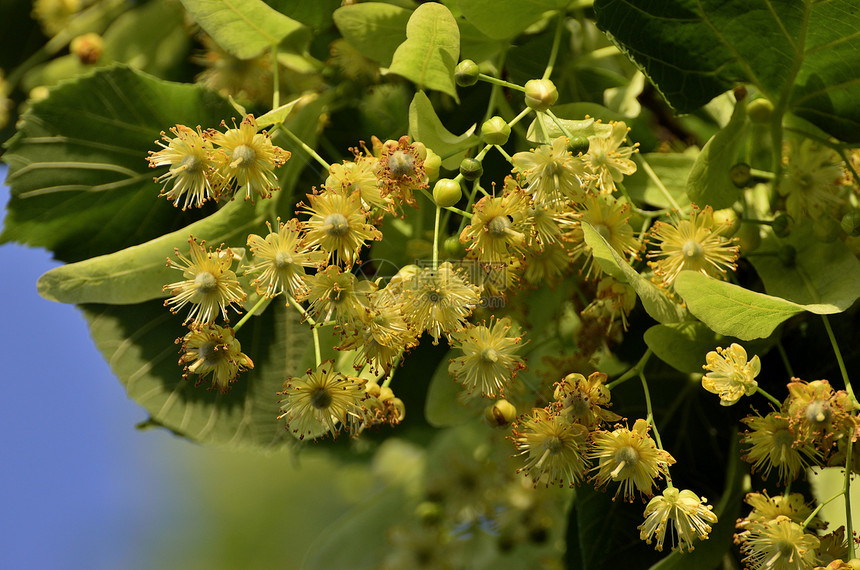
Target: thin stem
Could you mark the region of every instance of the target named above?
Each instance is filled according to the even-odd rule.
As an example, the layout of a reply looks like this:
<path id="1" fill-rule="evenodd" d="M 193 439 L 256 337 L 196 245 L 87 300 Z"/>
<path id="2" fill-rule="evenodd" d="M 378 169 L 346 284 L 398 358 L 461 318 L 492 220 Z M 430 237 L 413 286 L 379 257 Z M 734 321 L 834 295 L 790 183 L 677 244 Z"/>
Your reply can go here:
<path id="1" fill-rule="evenodd" d="M 682 209 L 653 170 L 650 165 L 640 153 L 634 155 L 641 164 L 646 174 L 655 184 L 673 208 L 679 211 Z"/>
<path id="2" fill-rule="evenodd" d="M 402 351 L 393 359 L 391 369 L 388 376 L 382 384 L 381 388 L 385 388 L 389 386 L 392 382 L 395 371 L 399 365 L 403 355 Z"/>
<path id="3" fill-rule="evenodd" d="M 319 334 L 318 330 L 319 328 L 314 320 L 300 304 L 295 299 L 292 295 L 288 295 L 288 302 L 303 315 L 304 319 L 311 325 L 315 352 L 315 361 L 317 368 L 321 363 L 321 354 Z"/>
<path id="4" fill-rule="evenodd" d="M 834 351 L 843 380 L 845 384 L 846 390 L 854 403 L 858 405 L 858 401 L 854 393 L 849 379 L 847 370 L 839 347 L 833 331 L 826 315 L 821 315 L 824 325 Z"/>
<path id="5" fill-rule="evenodd" d="M 788 374 L 790 378 L 795 377 L 792 366 L 791 365 L 786 351 L 781 342 L 782 341 L 778 341 L 776 345 L 781 358 Z"/>
<path id="6" fill-rule="evenodd" d="M 270 300 L 270 298 L 263 295 L 256 303 L 239 321 L 233 328 L 234 332 L 238 331 L 256 312 L 265 302 Z"/>
<path id="7" fill-rule="evenodd" d="M 757 387 L 757 392 L 764 396 L 779 409 L 782 405 L 782 403 L 774 397 L 760 387 Z"/>
<path id="8" fill-rule="evenodd" d="M 826 505 L 843 495 L 843 491 L 840 491 L 819 504 L 816 507 L 808 517 L 804 521 L 801 526 L 804 530 L 810 524 L 813 519 L 822 509 Z M 849 543 L 853 543 L 853 539 L 849 538 Z"/>
<path id="9" fill-rule="evenodd" d="M 649 348 L 636 364 L 632 367 L 620 377 L 610 383 L 606 384 L 606 388 L 611 391 L 615 387 L 638 375 L 640 370 L 644 370 L 644 367 L 650 357 L 653 353 Z"/>
<path id="10" fill-rule="evenodd" d="M 548 132 L 544 123 L 544 119 L 545 113 L 541 112 L 536 112 L 536 122 L 543 138 L 548 143 L 550 142 L 550 138 Z"/>
<path id="11" fill-rule="evenodd" d="M 855 559 L 855 547 L 853 531 L 853 526 L 850 491 L 852 467 L 852 456 L 853 442 L 848 441 L 846 445 L 847 449 L 846 454 L 845 475 L 842 492 L 844 495 L 846 519 L 846 534 L 848 538 L 849 548 L 849 553 L 848 560 Z"/>
<path id="12" fill-rule="evenodd" d="M 543 81 L 550 78 L 555 65 L 559 49 L 560 42 L 563 30 L 565 18 L 563 12 L 558 12 L 558 18 L 550 54 L 548 62 L 542 77 Z"/>
<path id="13" fill-rule="evenodd" d="M 330 164 L 321 157 L 314 149 L 310 147 L 289 130 L 286 126 L 282 124 L 280 131 L 287 135 L 291 140 L 293 142 L 298 145 L 328 171 L 330 168 Z"/>
<path id="14" fill-rule="evenodd" d="M 279 68 L 277 44 L 272 44 L 271 48 L 273 60 L 273 109 L 279 108 L 280 104 Z"/>
<path id="15" fill-rule="evenodd" d="M 638 375 L 643 388 L 646 404 L 646 409 L 647 415 L 646 420 L 652 427 L 655 440 L 659 449 L 664 450 L 660 435 L 654 418 L 649 388 L 643 370 L 640 369 Z M 673 486 L 670 473 L 667 466 L 666 475 L 667 486 L 671 487 Z"/>
<path id="16" fill-rule="evenodd" d="M 510 163 L 512 164 L 512 159 L 510 155 L 499 145 L 494 145 L 495 149 L 502 154 L 505 159 Z"/>
<path id="17" fill-rule="evenodd" d="M 524 92 L 525 88 L 516 84 L 503 80 L 502 80 L 482 73 L 478 75 L 478 79 L 496 85 Z"/>
<path id="18" fill-rule="evenodd" d="M 301 313 L 305 321 L 313 327 L 317 327 L 317 323 L 315 321 L 299 303 L 290 295 L 288 295 L 288 303 Z"/>
<path id="19" fill-rule="evenodd" d="M 479 190 L 486 195 L 486 191 L 481 187 L 479 178 L 473 182 L 473 186 L 472 191 L 469 195 L 466 207 L 466 210 L 469 210 L 475 202 L 475 199 Z M 459 236 L 464 229 L 467 223 L 467 219 L 465 216 L 461 216 L 461 220 L 456 235 Z"/>
<path id="20" fill-rule="evenodd" d="M 441 207 L 436 206 L 435 213 L 434 231 L 433 244 L 433 263 L 432 267 L 434 271 L 438 268 L 439 246 L 439 239 L 440 217 Z"/>
<path id="21" fill-rule="evenodd" d="M 526 107 L 515 117 L 507 123 L 511 128 L 515 125 L 532 111 L 532 108 Z"/>

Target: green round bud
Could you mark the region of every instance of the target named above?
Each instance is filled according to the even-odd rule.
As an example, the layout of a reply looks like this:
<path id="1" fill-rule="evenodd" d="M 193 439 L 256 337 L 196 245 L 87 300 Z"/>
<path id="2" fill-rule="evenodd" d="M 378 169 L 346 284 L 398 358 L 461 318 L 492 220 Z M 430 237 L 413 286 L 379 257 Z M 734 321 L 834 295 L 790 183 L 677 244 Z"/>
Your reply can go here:
<path id="1" fill-rule="evenodd" d="M 568 149 L 573 155 L 585 154 L 588 152 L 590 144 L 588 138 L 582 135 L 575 135 L 568 141 Z"/>
<path id="2" fill-rule="evenodd" d="M 449 236 L 443 243 L 443 250 L 449 258 L 462 258 L 465 253 L 465 248 L 457 236 Z"/>
<path id="3" fill-rule="evenodd" d="M 473 158 L 465 158 L 460 162 L 459 171 L 463 178 L 469 181 L 473 181 L 479 178 L 483 173 L 483 167 L 481 162 Z"/>
<path id="4" fill-rule="evenodd" d="M 717 234 L 727 238 L 732 237 L 737 232 L 741 224 L 741 220 L 733 208 L 725 208 L 714 212 L 713 217 L 714 222 L 717 224 L 716 231 Z"/>
<path id="5" fill-rule="evenodd" d="M 502 145 L 507 142 L 511 132 L 511 128 L 503 118 L 499 116 L 494 116 L 482 124 L 481 129 L 481 139 L 485 144 Z"/>
<path id="6" fill-rule="evenodd" d="M 527 106 L 537 111 L 545 111 L 551 107 L 558 99 L 558 92 L 553 82 L 547 79 L 531 80 L 525 84 L 525 102 Z"/>
<path id="7" fill-rule="evenodd" d="M 747 107 L 747 113 L 751 122 L 757 124 L 766 124 L 770 122 L 773 110 L 773 104 L 768 99 L 760 98 L 750 102 Z"/>
<path id="8" fill-rule="evenodd" d="M 762 240 L 759 226 L 755 224 L 742 224 L 737 234 L 737 237 L 739 241 L 741 255 L 747 255 L 757 249 L 760 245 Z"/>
<path id="9" fill-rule="evenodd" d="M 426 157 L 423 164 L 426 176 L 428 177 L 428 181 L 434 181 L 438 178 L 440 169 L 442 164 L 442 158 L 431 149 L 428 148 Z"/>
<path id="10" fill-rule="evenodd" d="M 473 85 L 477 82 L 480 71 L 478 65 L 473 60 L 467 59 L 462 61 L 455 67 L 454 78 L 457 85 L 463 87 L 468 87 Z"/>
<path id="11" fill-rule="evenodd" d="M 860 209 L 853 209 L 844 215 L 841 221 L 841 227 L 844 232 L 850 236 L 855 237 L 860 236 Z"/>
<path id="12" fill-rule="evenodd" d="M 462 196 L 461 188 L 459 183 L 452 179 L 443 178 L 438 180 L 434 186 L 433 191 L 433 197 L 438 207 L 448 207 L 453 206 L 458 203 Z"/>
<path id="13" fill-rule="evenodd" d="M 817 240 L 826 243 L 830 243 L 838 239 L 840 235 L 841 229 L 840 223 L 829 215 L 822 215 L 813 222 L 813 232 Z"/>
<path id="14" fill-rule="evenodd" d="M 730 171 L 730 177 L 734 185 L 739 188 L 743 188 L 749 185 L 752 178 L 751 173 L 751 167 L 745 163 L 738 163 L 733 166 Z"/>
<path id="15" fill-rule="evenodd" d="M 780 214 L 772 221 L 772 228 L 776 237 L 787 237 L 791 232 L 794 225 L 793 220 L 788 214 Z"/>
<path id="16" fill-rule="evenodd" d="M 795 266 L 797 253 L 796 249 L 794 246 L 786 244 L 781 247 L 777 253 L 777 256 L 784 266 L 788 268 Z"/>

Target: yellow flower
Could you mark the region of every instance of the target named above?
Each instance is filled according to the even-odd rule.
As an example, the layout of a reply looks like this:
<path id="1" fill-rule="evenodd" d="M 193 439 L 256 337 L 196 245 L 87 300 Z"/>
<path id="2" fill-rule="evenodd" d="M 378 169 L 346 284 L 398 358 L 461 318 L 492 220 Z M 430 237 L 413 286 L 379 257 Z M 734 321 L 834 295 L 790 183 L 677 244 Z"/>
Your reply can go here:
<path id="1" fill-rule="evenodd" d="M 570 200 L 580 201 L 584 194 L 583 186 L 590 177 L 585 168 L 585 164 L 582 158 L 573 156 L 567 149 L 568 141 L 567 137 L 560 137 L 553 140 L 552 145 L 543 145 L 529 152 L 520 152 L 513 155 L 512 162 L 516 171 L 521 173 L 526 190 L 532 197 L 536 205 Z"/>
<path id="2" fill-rule="evenodd" d="M 219 248 L 213 252 L 205 249 L 205 241 L 198 244 L 193 236 L 189 240 L 190 248 L 190 259 L 175 249 L 175 253 L 179 261 L 168 259 L 168 267 L 183 271 L 185 280 L 165 285 L 163 290 L 174 296 L 165 301 L 165 305 L 170 307 L 171 312 L 176 313 L 189 302 L 193 306 L 184 322 L 193 321 L 199 324 L 212 323 L 219 313 L 227 320 L 226 307 L 242 302 L 246 296 L 239 283 L 235 274 L 231 269 L 233 258 L 230 250 L 223 251 Z"/>
<path id="3" fill-rule="evenodd" d="M 637 150 L 636 145 L 621 147 L 629 130 L 624 122 L 613 122 L 611 132 L 605 136 L 589 136 L 589 150 L 585 156 L 589 167 L 596 177 L 598 190 L 604 194 L 611 194 L 615 189 L 615 183 L 623 181 L 623 176 L 636 172 L 636 165 L 629 157 Z"/>
<path id="4" fill-rule="evenodd" d="M 832 150 L 821 146 L 809 139 L 804 139 L 800 144 L 792 142 L 788 145 L 787 164 L 783 178 L 778 186 L 779 194 L 785 197 L 785 204 L 787 212 L 796 219 L 806 216 L 816 219 L 829 208 L 838 205 L 841 201 L 838 194 L 841 189 L 840 182 L 844 174 L 841 158 Z"/>
<path id="5" fill-rule="evenodd" d="M 764 523 L 751 532 L 740 547 L 745 556 L 743 561 L 750 570 L 808 570 L 814 567 L 816 562 L 816 555 L 815 551 L 819 546 L 820 542 L 817 537 L 804 531 L 801 525 L 784 516 L 779 516 L 775 519 Z"/>
<path id="6" fill-rule="evenodd" d="M 256 262 L 246 269 L 246 273 L 262 272 L 253 282 L 259 294 L 272 297 L 280 293 L 285 293 L 301 301 L 309 291 L 305 279 L 305 268 L 320 267 L 325 261 L 325 254 L 320 251 L 313 251 L 306 246 L 300 221 L 291 218 L 285 225 L 278 220 L 278 232 L 273 231 L 271 225 L 267 222 L 269 233 L 265 238 L 255 234 L 249 235 L 247 242 Z"/>
<path id="7" fill-rule="evenodd" d="M 627 316 L 636 304 L 637 296 L 635 291 L 630 285 L 618 282 L 612 276 L 605 276 L 598 284 L 594 300 L 580 313 L 584 317 L 589 317 L 607 323 L 606 335 L 610 334 L 614 322 L 620 318 L 623 330 L 627 331 L 628 325 Z"/>
<path id="8" fill-rule="evenodd" d="M 588 458 L 599 460 L 599 465 L 594 468 L 597 472 L 593 477 L 596 487 L 604 487 L 611 481 L 619 481 L 620 484 L 615 494 L 616 499 L 623 489 L 623 500 L 632 501 L 634 496 L 634 490 L 638 490 L 642 495 L 651 496 L 654 480 L 667 474 L 669 465 L 674 464 L 675 460 L 668 452 L 658 449 L 656 443 L 648 434 L 650 426 L 644 419 L 637 419 L 633 429 L 619 428 L 611 432 L 599 431 L 593 433 L 593 448 Z"/>
<path id="9" fill-rule="evenodd" d="M 527 283 L 537 286 L 554 283 L 568 271 L 572 261 L 566 249 L 558 243 L 550 243 L 540 250 L 527 250 L 524 262 L 523 277 Z"/>
<path id="10" fill-rule="evenodd" d="M 386 375 L 390 372 L 397 360 L 404 351 L 418 344 L 416 336 L 408 327 L 402 313 L 402 306 L 391 298 L 385 289 L 372 292 L 368 297 L 369 303 L 364 320 L 358 321 L 346 329 L 346 340 L 342 346 L 337 347 L 338 350 L 353 350 L 357 351 L 354 367 L 359 370 L 367 364 L 374 373 L 381 368 Z"/>
<path id="11" fill-rule="evenodd" d="M 348 272 L 344 273 L 338 266 L 331 265 L 307 278 L 309 289 L 308 296 L 310 300 L 309 312 L 318 324 L 326 322 L 334 315 L 337 322 L 341 324 L 349 324 L 366 320 L 368 316 L 368 296 L 373 290 L 375 284 L 366 280 L 357 280 L 354 274 Z"/>
<path id="12" fill-rule="evenodd" d="M 569 374 L 559 382 L 555 384 L 554 398 L 559 404 L 562 414 L 567 416 L 573 421 L 592 429 L 599 427 L 601 423 L 616 422 L 622 417 L 606 409 L 610 404 L 610 393 L 605 384 L 608 375 L 598 372 L 593 372 L 587 379 L 584 375 L 577 373 Z"/>
<path id="13" fill-rule="evenodd" d="M 588 222 L 609 244 L 621 257 L 628 258 L 636 256 L 641 248 L 640 243 L 635 239 L 633 230 L 628 221 L 630 217 L 629 206 L 616 200 L 610 196 L 598 196 L 588 195 L 577 209 L 581 222 Z M 596 279 L 603 275 L 602 269 L 594 262 L 591 248 L 585 241 L 583 232 L 579 223 L 574 223 L 571 230 L 565 236 L 569 248 L 574 261 L 585 255 L 586 277 L 590 278 L 593 274 Z"/>
<path id="14" fill-rule="evenodd" d="M 427 155 L 427 148 L 421 143 L 410 143 L 409 136 L 403 136 L 397 141 L 389 141 L 381 145 L 379 161 L 380 165 L 379 172 L 382 195 L 389 203 L 389 209 L 393 215 L 401 208 L 403 203 L 417 207 L 414 195 L 415 190 L 421 188 L 427 188 L 427 178 L 424 168 L 424 161 Z"/>
<path id="15" fill-rule="evenodd" d="M 765 479 L 775 466 L 778 470 L 778 481 L 783 484 L 795 479 L 803 468 L 810 464 L 810 460 L 817 460 L 819 454 L 810 444 L 799 441 L 791 428 L 788 420 L 774 411 L 765 416 L 749 416 L 741 420 L 752 429 L 742 436 L 742 443 L 750 446 L 743 459 L 753 464 L 753 470 L 762 470 Z"/>
<path id="16" fill-rule="evenodd" d="M 279 419 L 286 418 L 287 427 L 301 439 L 307 436 L 315 438 L 329 432 L 336 436 L 341 425 L 347 424 L 352 416 L 360 416 L 362 403 L 366 396 L 364 388 L 365 380 L 346 376 L 334 370 L 333 360 L 325 360 L 314 370 L 309 370 L 303 377 L 291 377 L 285 382 L 282 394 Z"/>
<path id="17" fill-rule="evenodd" d="M 184 378 L 191 373 L 199 375 L 197 385 L 211 375 L 212 388 L 216 388 L 223 393 L 227 393 L 231 382 L 235 381 L 239 372 L 254 367 L 253 363 L 249 357 L 241 352 L 241 345 L 235 337 L 232 329 L 215 325 L 204 325 L 194 328 L 181 339 L 182 343 L 180 365 L 184 365 Z"/>
<path id="18" fill-rule="evenodd" d="M 660 251 L 647 254 L 649 258 L 663 258 L 656 262 L 649 262 L 655 273 L 668 288 L 682 270 L 693 270 L 709 276 L 721 278 L 728 269 L 734 270 L 739 248 L 721 236 L 720 231 L 725 224 L 715 224 L 712 207 L 708 206 L 701 211 L 693 207 L 689 220 L 673 219 L 672 223 L 658 221 L 652 227 L 651 240 L 660 247 Z"/>
<path id="19" fill-rule="evenodd" d="M 483 325 L 469 326 L 459 332 L 451 333 L 450 338 L 453 347 L 462 350 L 464 356 L 452 359 L 448 369 L 453 379 L 459 381 L 469 390 L 479 389 L 484 396 L 494 398 L 498 395 L 503 396 L 506 387 L 519 371 L 525 367 L 522 357 L 516 354 L 521 338 L 517 336 L 509 336 L 512 329 L 512 322 L 508 317 L 490 323 L 489 327 Z"/>
<path id="20" fill-rule="evenodd" d="M 789 393 L 787 413 L 792 430 L 796 433 L 799 440 L 816 445 L 825 457 L 829 455 L 839 440 L 846 438 L 852 439 L 856 437 L 855 432 L 860 432 L 860 422 L 857 415 L 852 413 L 858 409 L 853 403 L 849 394 L 845 390 L 834 391 L 827 379 L 807 382 L 794 378 L 788 385 Z"/>
<path id="21" fill-rule="evenodd" d="M 724 349 L 719 347 L 714 351 L 708 352 L 706 356 L 706 364 L 703 368 L 709 371 L 702 379 L 702 385 L 707 391 L 719 395 L 721 405 L 726 406 L 734 404 L 744 395 L 750 396 L 757 391 L 757 383 L 754 378 L 759 374 L 761 367 L 759 358 L 756 354 L 752 359 L 748 360 L 746 351 L 741 345 L 734 343 L 728 348 Z"/>
<path id="22" fill-rule="evenodd" d="M 380 189 L 380 180 L 378 175 L 379 161 L 374 158 L 357 153 L 354 161 L 345 161 L 341 164 L 331 164 L 330 173 L 325 182 L 326 189 L 347 196 L 357 192 L 361 198 L 362 206 L 369 210 L 374 207 L 385 208 L 390 205 L 390 200 L 383 199 Z"/>
<path id="23" fill-rule="evenodd" d="M 181 200 L 183 211 L 190 206 L 201 207 L 205 201 L 217 194 L 220 188 L 218 182 L 212 183 L 215 164 L 212 158 L 213 146 L 198 126 L 196 131 L 186 126 L 178 124 L 170 129 L 175 136 L 171 138 L 162 133 L 162 138 L 167 144 L 160 141 L 155 142 L 164 149 L 155 153 L 151 151 L 148 160 L 151 167 L 169 166 L 168 172 L 154 179 L 160 183 L 165 183 L 159 195 L 168 198 L 178 207 Z"/>
<path id="24" fill-rule="evenodd" d="M 252 198 L 252 192 L 263 198 L 271 197 L 271 191 L 278 189 L 277 178 L 273 170 L 283 165 L 290 157 L 290 153 L 272 144 L 267 132 L 257 133 L 256 121 L 252 115 L 247 115 L 238 126 L 227 130 L 223 133 L 217 131 L 212 137 L 213 143 L 220 147 L 218 154 L 219 171 L 225 180 L 236 183 L 240 191 L 244 188 L 247 200 Z"/>
<path id="25" fill-rule="evenodd" d="M 513 255 L 522 256 L 526 238 L 522 222 L 528 207 L 528 199 L 519 188 L 500 197 L 485 196 L 473 206 L 473 216 L 469 225 L 464 228 L 460 236 L 460 242 L 467 244 L 466 251 L 473 252 L 478 261 L 484 263 L 508 262 Z"/>
<path id="26" fill-rule="evenodd" d="M 812 513 L 813 509 L 806 504 L 804 497 L 801 493 L 792 493 L 787 496 L 782 494 L 771 497 L 765 492 L 761 493 L 748 493 L 744 501 L 754 509 L 744 518 L 737 521 L 737 529 L 748 530 L 756 526 L 773 520 L 780 516 L 784 516 L 801 525 Z M 808 525 L 810 529 L 822 528 L 821 521 L 816 517 Z M 745 537 L 748 533 L 740 533 Z"/>
<path id="27" fill-rule="evenodd" d="M 433 343 L 438 344 L 439 339 L 443 333 L 449 334 L 461 330 L 465 320 L 471 313 L 474 307 L 480 303 L 477 288 L 466 281 L 460 273 L 456 271 L 450 262 L 444 262 L 436 269 L 424 268 L 420 273 L 416 273 L 412 282 L 405 285 L 403 292 L 404 318 L 417 334 L 426 330 L 434 338 Z"/>
<path id="28" fill-rule="evenodd" d="M 712 511 L 713 507 L 706 504 L 706 499 L 689 490 L 679 490 L 674 487 L 668 487 L 659 495 L 652 498 L 647 505 L 644 512 L 645 521 L 639 526 L 640 538 L 650 544 L 652 538 L 657 537 L 656 550 L 662 551 L 668 527 L 673 528 L 669 534 L 673 537 L 672 550 L 692 551 L 694 541 L 707 539 L 712 529 L 711 525 L 717 522 L 717 517 Z"/>
<path id="29" fill-rule="evenodd" d="M 383 236 L 378 229 L 368 223 L 367 212 L 362 208 L 359 194 L 355 192 L 349 196 L 327 191 L 320 194 L 308 194 L 310 205 L 304 209 L 311 217 L 306 221 L 308 245 L 312 247 L 318 246 L 328 253 L 328 259 L 350 266 L 358 259 L 359 252 L 367 240 L 380 240 Z"/>
<path id="30" fill-rule="evenodd" d="M 580 424 L 570 422 L 566 417 L 543 408 L 534 408 L 530 416 L 524 416 L 513 425 L 513 438 L 519 456 L 525 456 L 525 466 L 516 472 L 525 472 L 536 485 L 545 478 L 547 486 L 557 483 L 561 486 L 567 484 L 571 487 L 580 482 L 586 470 L 586 453 L 588 429 Z"/>

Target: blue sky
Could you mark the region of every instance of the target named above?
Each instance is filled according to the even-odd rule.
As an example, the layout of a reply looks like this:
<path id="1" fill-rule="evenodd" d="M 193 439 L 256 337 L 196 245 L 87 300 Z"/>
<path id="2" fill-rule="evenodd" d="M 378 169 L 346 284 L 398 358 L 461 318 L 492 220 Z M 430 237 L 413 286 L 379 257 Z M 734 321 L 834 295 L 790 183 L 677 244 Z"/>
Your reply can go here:
<path id="1" fill-rule="evenodd" d="M 161 521 L 170 520 L 170 482 L 177 469 L 164 459 L 166 450 L 177 445 L 167 433 L 141 433 L 132 426 L 146 418 L 145 411 L 129 399 L 90 339 L 84 319 L 75 307 L 47 301 L 36 293 L 36 281 L 42 273 L 58 265 L 46 251 L 9 244 L 0 246 L 0 262 L 5 276 L 0 287 L 5 304 L 5 327 L 2 336 L 4 413 L 0 415 L 0 446 L 4 455 L 0 471 L 0 569 L 109 569 L 133 567 Z M 9 197 L 8 187 L 2 186 L 0 200 L 4 207 Z M 0 168 L 0 180 L 5 179 L 6 166 Z"/>

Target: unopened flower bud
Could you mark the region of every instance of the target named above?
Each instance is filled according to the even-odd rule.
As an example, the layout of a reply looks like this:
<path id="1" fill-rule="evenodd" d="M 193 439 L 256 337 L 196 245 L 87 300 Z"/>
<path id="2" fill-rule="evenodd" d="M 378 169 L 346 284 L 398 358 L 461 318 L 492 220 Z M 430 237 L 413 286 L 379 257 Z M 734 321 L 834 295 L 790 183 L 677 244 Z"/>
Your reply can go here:
<path id="1" fill-rule="evenodd" d="M 441 157 L 432 150 L 428 148 L 427 151 L 427 155 L 423 163 L 425 173 L 428 178 L 428 181 L 435 181 L 438 177 L 442 162 Z"/>
<path id="2" fill-rule="evenodd" d="M 480 161 L 473 158 L 465 158 L 460 162 L 459 171 L 463 178 L 469 181 L 473 181 L 479 178 L 483 173 L 483 167 Z"/>
<path id="3" fill-rule="evenodd" d="M 503 118 L 499 116 L 495 116 L 484 122 L 481 128 L 481 139 L 485 144 L 502 145 L 507 142 L 511 132 L 511 128 Z"/>
<path id="4" fill-rule="evenodd" d="M 855 237 L 860 236 L 860 209 L 853 209 L 844 215 L 841 221 L 841 227 L 844 232 L 850 236 Z"/>
<path id="5" fill-rule="evenodd" d="M 537 111 L 545 111 L 551 107 L 557 100 L 559 95 L 557 89 L 552 81 L 545 79 L 539 80 L 530 80 L 525 85 L 525 102 L 527 106 Z"/>
<path id="6" fill-rule="evenodd" d="M 751 173 L 751 169 L 749 165 L 745 163 L 738 163 L 731 168 L 730 177 L 734 185 L 739 188 L 743 188 L 749 185 L 752 178 Z"/>
<path id="7" fill-rule="evenodd" d="M 83 65 L 92 65 L 98 62 L 102 54 L 103 48 L 103 41 L 101 35 L 94 33 L 89 33 L 75 37 L 70 43 L 70 52 L 76 56 Z"/>
<path id="8" fill-rule="evenodd" d="M 453 206 L 458 203 L 462 196 L 462 191 L 459 183 L 452 179 L 443 178 L 437 181 L 433 190 L 433 197 L 438 207 L 448 207 Z"/>
<path id="9" fill-rule="evenodd" d="M 468 59 L 460 62 L 455 69 L 454 78 L 457 85 L 463 87 L 468 87 L 473 85 L 477 82 L 479 73 L 480 73 L 478 65 L 472 60 Z"/>
<path id="10" fill-rule="evenodd" d="M 768 99 L 760 98 L 752 101 L 748 104 L 747 109 L 748 116 L 751 122 L 757 124 L 766 124 L 770 122 L 773 110 L 773 104 Z"/>
<path id="11" fill-rule="evenodd" d="M 714 212 L 713 219 L 717 226 L 714 228 L 717 234 L 727 238 L 731 237 L 737 232 L 741 225 L 741 221 L 737 213 L 731 208 L 725 208 Z"/>
<path id="12" fill-rule="evenodd" d="M 457 236 L 450 236 L 443 242 L 443 249 L 449 258 L 462 258 L 465 253 L 465 248 Z"/>
<path id="13" fill-rule="evenodd" d="M 791 233 L 794 224 L 792 218 L 786 214 L 781 214 L 775 218 L 772 223 L 772 228 L 776 237 L 786 237 Z"/>
<path id="14" fill-rule="evenodd" d="M 582 135 L 575 135 L 569 139 L 568 146 L 568 150 L 574 155 L 585 154 L 588 152 L 590 144 L 588 138 Z"/>
<path id="15" fill-rule="evenodd" d="M 502 427 L 509 425 L 515 419 L 517 414 L 516 409 L 509 401 L 502 399 L 495 402 L 492 406 L 488 406 L 484 411 L 484 418 L 491 426 Z"/>

